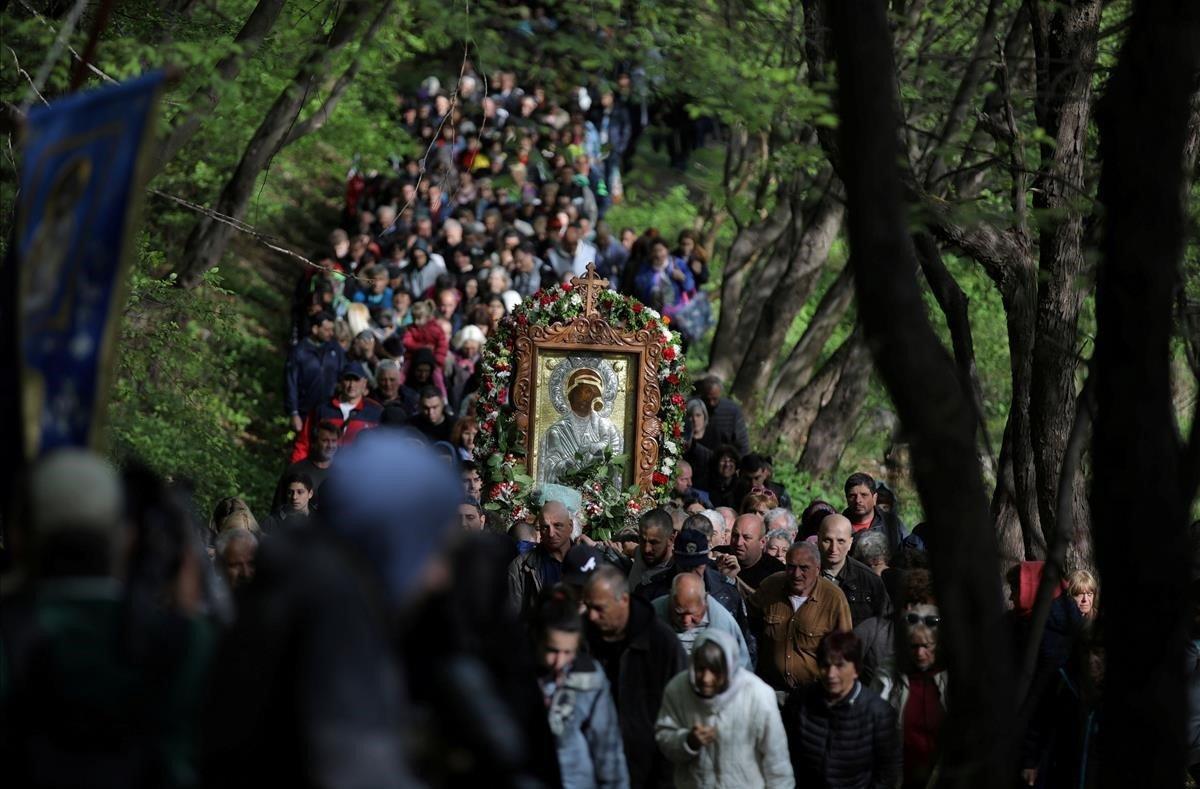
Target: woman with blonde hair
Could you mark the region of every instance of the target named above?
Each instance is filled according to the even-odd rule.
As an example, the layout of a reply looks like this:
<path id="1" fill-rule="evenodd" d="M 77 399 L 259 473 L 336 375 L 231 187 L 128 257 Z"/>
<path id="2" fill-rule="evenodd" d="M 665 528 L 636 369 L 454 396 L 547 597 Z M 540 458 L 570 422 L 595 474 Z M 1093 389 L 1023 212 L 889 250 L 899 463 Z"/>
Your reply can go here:
<path id="1" fill-rule="evenodd" d="M 1067 594 L 1073 599 L 1080 613 L 1088 620 L 1094 620 L 1097 611 L 1098 593 L 1098 583 L 1096 577 L 1086 569 L 1077 569 L 1068 575 L 1066 581 Z"/>
<path id="2" fill-rule="evenodd" d="M 370 314 L 369 309 L 366 304 L 356 302 L 349 305 L 346 314 L 346 321 L 348 325 L 352 336 L 356 337 L 365 331 L 369 331 L 371 327 Z"/>
<path id="3" fill-rule="evenodd" d="M 230 518 L 239 512 L 244 513 L 248 517 L 239 520 L 239 525 L 244 522 L 253 525 L 244 527 L 257 534 L 259 527 L 245 500 L 240 497 L 233 496 L 220 499 L 215 505 L 207 525 L 206 535 L 210 558 L 212 557 L 216 539 L 225 528 L 227 520 L 231 527 L 235 524 Z"/>

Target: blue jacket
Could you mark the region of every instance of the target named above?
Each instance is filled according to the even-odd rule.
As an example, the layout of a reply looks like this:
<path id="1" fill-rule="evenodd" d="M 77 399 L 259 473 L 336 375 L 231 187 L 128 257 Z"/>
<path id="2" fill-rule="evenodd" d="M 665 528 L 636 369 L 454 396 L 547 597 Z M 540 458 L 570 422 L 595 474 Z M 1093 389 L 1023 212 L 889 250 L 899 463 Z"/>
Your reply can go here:
<path id="1" fill-rule="evenodd" d="M 332 396 L 336 387 L 338 375 L 345 360 L 345 352 L 337 342 L 331 341 L 323 345 L 317 345 L 308 337 L 294 345 L 285 366 L 285 406 L 287 414 L 305 415 Z"/>
<path id="2" fill-rule="evenodd" d="M 685 294 L 689 296 L 696 292 L 695 281 L 690 269 L 682 259 L 672 256 L 669 260 L 668 267 L 661 272 L 655 271 L 649 261 L 642 264 L 635 277 L 635 296 L 645 304 L 668 315 L 672 314 L 681 303 Z M 671 277 L 671 269 L 677 269 L 684 275 L 682 281 L 678 281 Z"/>
<path id="3" fill-rule="evenodd" d="M 598 665 L 587 655 L 579 654 L 563 685 L 543 690 L 548 702 L 549 726 L 555 738 L 563 789 L 589 789 L 604 787 L 627 789 L 630 785 L 619 721 L 607 678 Z"/>

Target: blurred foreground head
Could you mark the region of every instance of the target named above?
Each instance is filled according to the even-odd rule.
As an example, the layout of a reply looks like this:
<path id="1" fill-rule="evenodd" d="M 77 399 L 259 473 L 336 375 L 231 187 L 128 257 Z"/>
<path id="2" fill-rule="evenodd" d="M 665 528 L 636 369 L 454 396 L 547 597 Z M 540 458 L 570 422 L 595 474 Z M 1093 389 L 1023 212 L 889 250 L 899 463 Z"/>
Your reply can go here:
<path id="1" fill-rule="evenodd" d="M 341 452 L 321 490 L 321 515 L 327 526 L 355 548 L 377 575 L 393 605 L 403 607 L 426 590 L 437 585 L 445 579 L 444 548 L 458 521 L 458 506 L 464 499 L 460 477 L 427 445 L 408 431 L 376 430 L 367 432 Z"/>
<path id="2" fill-rule="evenodd" d="M 116 470 L 92 452 L 80 449 L 62 449 L 54 452 L 39 461 L 30 474 L 27 501 L 26 532 L 41 575 L 119 575 L 126 539 L 122 485 Z"/>

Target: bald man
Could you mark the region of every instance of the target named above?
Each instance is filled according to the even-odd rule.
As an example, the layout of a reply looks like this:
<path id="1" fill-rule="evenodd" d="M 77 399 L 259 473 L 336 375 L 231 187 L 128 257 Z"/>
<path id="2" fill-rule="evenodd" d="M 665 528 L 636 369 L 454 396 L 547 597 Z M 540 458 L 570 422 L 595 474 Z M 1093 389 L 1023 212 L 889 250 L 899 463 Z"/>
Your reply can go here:
<path id="1" fill-rule="evenodd" d="M 733 555 L 723 554 L 719 555 L 719 569 L 729 577 L 735 579 L 744 596 L 750 596 L 768 576 L 784 571 L 784 564 L 777 559 L 765 554 L 766 534 L 765 524 L 761 516 L 753 513 L 748 513 L 738 517 L 734 524 L 729 545 L 733 550 Z"/>
<path id="2" fill-rule="evenodd" d="M 738 645 L 740 660 L 744 668 L 753 670 L 749 649 L 740 626 L 727 609 L 715 598 L 707 592 L 703 579 L 694 573 L 682 573 L 673 579 L 669 594 L 655 599 L 653 604 L 658 617 L 672 628 L 687 654 L 691 654 L 694 643 L 701 634 L 711 629 L 726 631 Z"/>
<path id="3" fill-rule="evenodd" d="M 574 528 L 572 517 L 566 506 L 557 501 L 546 501 L 539 514 L 537 524 L 539 540 L 537 546 L 513 560 L 508 569 L 509 598 L 512 609 L 524 620 L 528 621 L 535 609 L 538 598 L 542 590 L 553 586 L 561 581 L 563 560 L 573 544 Z"/>
<path id="4" fill-rule="evenodd" d="M 891 609 L 891 603 L 881 578 L 865 564 L 849 555 L 853 542 L 853 527 L 849 519 L 839 514 L 831 514 L 821 520 L 818 530 L 818 548 L 820 552 L 822 576 L 838 585 L 846 597 L 855 627 L 868 618 L 888 615 Z"/>
<path id="5" fill-rule="evenodd" d="M 610 682 L 620 721 L 631 787 L 670 786 L 673 772 L 671 766 L 656 745 L 654 727 L 666 683 L 688 665 L 684 650 L 671 628 L 657 617 L 650 603 L 628 591 L 626 579 L 616 567 L 604 566 L 592 573 L 583 588 L 582 600 L 586 610 L 586 636 L 590 654 L 603 668 Z"/>

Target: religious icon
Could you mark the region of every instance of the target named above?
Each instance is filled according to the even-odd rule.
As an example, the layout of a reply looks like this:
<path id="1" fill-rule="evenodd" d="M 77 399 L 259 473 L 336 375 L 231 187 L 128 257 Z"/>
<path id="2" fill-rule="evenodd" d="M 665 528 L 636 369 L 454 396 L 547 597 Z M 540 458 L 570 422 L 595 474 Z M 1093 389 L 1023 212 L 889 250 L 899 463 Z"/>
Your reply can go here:
<path id="1" fill-rule="evenodd" d="M 550 397 L 555 409 L 561 415 L 546 431 L 540 441 L 537 479 L 540 484 L 560 482 L 566 474 L 583 468 L 603 458 L 607 449 L 615 455 L 622 453 L 624 448 L 623 432 L 611 419 L 619 383 L 617 374 L 610 362 L 595 356 L 567 356 L 553 368 L 549 380 Z"/>

